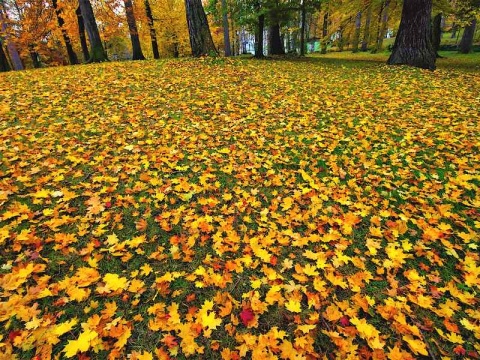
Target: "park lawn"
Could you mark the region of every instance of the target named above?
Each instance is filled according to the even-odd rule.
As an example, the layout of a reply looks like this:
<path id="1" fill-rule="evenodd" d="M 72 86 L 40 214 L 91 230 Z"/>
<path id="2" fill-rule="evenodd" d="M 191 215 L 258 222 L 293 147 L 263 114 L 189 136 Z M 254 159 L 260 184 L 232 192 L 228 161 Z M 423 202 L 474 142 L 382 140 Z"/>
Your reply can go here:
<path id="1" fill-rule="evenodd" d="M 451 67 L 432 72 L 402 67 L 388 67 L 376 61 L 352 61 L 336 55 L 294 61 L 205 59 L 109 63 L 0 74 L 0 359 L 92 358 L 255 359 L 371 358 L 386 359 L 480 357 L 480 259 L 478 251 L 480 226 L 480 153 L 479 149 L 480 87 L 477 73 Z"/>

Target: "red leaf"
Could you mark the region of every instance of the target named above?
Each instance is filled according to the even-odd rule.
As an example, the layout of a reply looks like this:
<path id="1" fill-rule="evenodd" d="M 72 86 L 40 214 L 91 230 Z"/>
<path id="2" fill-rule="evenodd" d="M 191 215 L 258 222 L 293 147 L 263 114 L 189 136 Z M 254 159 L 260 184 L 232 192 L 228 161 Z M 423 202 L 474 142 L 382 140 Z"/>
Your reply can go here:
<path id="1" fill-rule="evenodd" d="M 276 256 L 272 255 L 270 259 L 270 264 L 274 266 L 277 265 L 278 258 Z"/>
<path id="2" fill-rule="evenodd" d="M 460 355 L 464 355 L 466 354 L 466 350 L 460 345 L 458 345 L 453 349 L 455 350 L 453 350 L 455 354 Z"/>
<path id="3" fill-rule="evenodd" d="M 21 335 L 21 331 L 17 330 L 13 330 L 15 331 L 11 331 L 8 336 L 11 343 L 12 342 L 13 344 L 13 340 L 14 341 L 16 337 Z"/>
<path id="4" fill-rule="evenodd" d="M 339 321 L 342 326 L 345 327 L 351 324 L 350 323 L 348 316 L 343 316 Z"/>
<path id="5" fill-rule="evenodd" d="M 254 319 L 254 315 L 253 311 L 249 308 L 242 310 L 241 314 L 240 312 L 240 317 L 243 324 L 246 326 Z"/>

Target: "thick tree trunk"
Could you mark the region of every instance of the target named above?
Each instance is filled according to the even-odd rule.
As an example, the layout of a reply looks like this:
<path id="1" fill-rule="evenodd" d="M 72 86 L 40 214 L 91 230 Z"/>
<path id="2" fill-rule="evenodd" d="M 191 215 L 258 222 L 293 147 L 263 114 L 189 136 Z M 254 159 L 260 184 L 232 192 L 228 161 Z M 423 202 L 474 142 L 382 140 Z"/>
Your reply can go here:
<path id="1" fill-rule="evenodd" d="M 442 13 L 438 13 L 433 19 L 432 24 L 432 45 L 435 52 L 437 58 L 441 57 L 438 53 L 441 41 L 442 33 Z"/>
<path id="2" fill-rule="evenodd" d="M 186 14 L 192 52 L 192 56 L 198 57 L 204 55 L 217 54 L 217 52 L 210 31 L 209 26 L 205 12 L 203 8 L 201 0 L 185 0 Z"/>
<path id="3" fill-rule="evenodd" d="M 329 12 L 325 12 L 323 19 L 322 33 L 321 52 L 322 54 L 326 54 L 327 52 L 327 45 L 328 39 L 327 40 L 328 33 Z"/>
<path id="4" fill-rule="evenodd" d="M 230 39 L 229 28 L 228 13 L 227 4 L 226 0 L 221 0 L 222 10 L 223 31 L 224 43 L 224 52 L 226 57 L 232 56 L 231 55 L 231 48 Z"/>
<path id="5" fill-rule="evenodd" d="M 264 56 L 264 51 L 263 47 L 264 37 L 263 38 L 265 23 L 265 16 L 263 13 L 258 15 L 258 20 L 256 32 L 255 37 L 255 58 L 263 58 Z M 260 11 L 260 3 L 257 1 L 255 4 L 255 9 L 258 14 Z"/>
<path id="6" fill-rule="evenodd" d="M 90 45 L 90 57 L 87 62 L 99 62 L 108 61 L 108 58 L 103 46 L 98 29 L 95 18 L 92 6 L 91 5 L 90 0 L 79 0 L 79 5 L 87 34 L 89 39 Z"/>
<path id="7" fill-rule="evenodd" d="M 366 52 L 370 43 L 371 20 L 372 16 L 372 5 L 370 1 L 369 1 L 367 9 L 367 12 L 365 21 L 363 37 L 362 41 L 361 50 L 362 52 Z"/>
<path id="8" fill-rule="evenodd" d="M 355 30 L 352 47 L 352 51 L 355 53 L 358 52 L 359 48 L 360 39 L 361 27 L 361 23 L 362 13 L 363 12 L 359 11 L 356 16 L 355 21 Z"/>
<path id="9" fill-rule="evenodd" d="M 133 6 L 131 0 L 124 0 L 127 22 L 129 29 L 130 36 L 132 47 L 132 60 L 146 60 L 142 52 L 141 46 L 138 33 L 138 29 L 137 29 Z"/>
<path id="10" fill-rule="evenodd" d="M 459 52 L 463 54 L 467 54 L 471 52 L 476 28 L 476 18 L 474 18 L 469 25 L 465 26 L 463 35 L 458 48 L 459 48 Z"/>
<path id="11" fill-rule="evenodd" d="M 83 55 L 84 57 L 84 61 L 86 62 L 89 60 L 90 56 L 88 48 L 85 31 L 85 25 L 81 12 L 80 8 L 79 6 L 76 10 L 77 19 L 79 32 L 79 36 Z"/>
<path id="12" fill-rule="evenodd" d="M 152 12 L 149 0 L 145 0 L 144 2 L 146 13 L 147 20 L 149 28 L 150 35 L 152 48 L 154 59 L 159 59 L 160 57 L 155 27 L 154 26 L 154 21 Z"/>
<path id="13" fill-rule="evenodd" d="M 4 8 L 4 4 L 2 1 L 2 6 L 0 9 L 0 21 L 2 25 L 1 28 L 2 32 L 4 35 L 4 41 L 6 44 L 7 50 L 11 60 L 14 70 L 23 70 L 24 68 L 22 61 L 15 45 L 12 41 L 8 41 L 10 40 L 8 35 L 5 35 L 8 33 L 6 20 L 8 20 L 8 18 Z M 8 60 L 7 54 L 4 50 L 4 54 Z"/>
<path id="14" fill-rule="evenodd" d="M 64 26 L 65 24 L 64 20 L 61 14 L 62 10 L 58 8 L 58 5 L 57 0 L 52 0 L 52 5 L 55 11 L 58 25 L 61 30 L 63 39 L 66 47 L 67 53 L 69 59 L 69 63 L 72 65 L 78 64 L 78 59 L 76 54 L 74 51 L 69 37 L 67 31 Z"/>
<path id="15" fill-rule="evenodd" d="M 301 20 L 300 39 L 300 56 L 304 56 L 305 54 L 305 41 L 306 15 L 305 0 L 303 0 L 301 4 Z"/>
<path id="16" fill-rule="evenodd" d="M 280 24 L 276 23 L 269 27 L 269 40 L 268 38 L 269 46 L 269 54 L 272 55 L 284 55 L 285 53 L 280 34 Z"/>
<path id="17" fill-rule="evenodd" d="M 430 23 L 432 8 L 432 0 L 404 0 L 400 26 L 391 55 L 387 62 L 390 65 L 398 65 L 402 64 L 426 69 L 435 70 L 436 55 L 431 42 L 431 30 Z"/>
<path id="18" fill-rule="evenodd" d="M 0 38 L 0 72 L 4 72 L 12 70 L 11 69 L 9 62 L 4 49 L 2 40 Z"/>

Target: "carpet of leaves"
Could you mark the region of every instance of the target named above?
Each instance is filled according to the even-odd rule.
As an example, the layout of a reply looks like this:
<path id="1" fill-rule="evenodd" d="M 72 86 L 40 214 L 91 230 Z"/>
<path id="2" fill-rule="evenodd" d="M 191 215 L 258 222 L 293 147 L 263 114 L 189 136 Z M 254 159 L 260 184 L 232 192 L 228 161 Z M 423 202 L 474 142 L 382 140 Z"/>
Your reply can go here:
<path id="1" fill-rule="evenodd" d="M 477 74 L 440 70 L 433 72 L 364 63 L 348 67 L 315 59 L 304 61 L 235 61 L 207 60 L 113 63 L 1 74 L 0 87 L 0 359 L 98 358 L 161 359 L 193 358 L 254 359 L 392 359 L 480 357 L 480 268 L 479 243 L 480 221 L 480 84 Z"/>

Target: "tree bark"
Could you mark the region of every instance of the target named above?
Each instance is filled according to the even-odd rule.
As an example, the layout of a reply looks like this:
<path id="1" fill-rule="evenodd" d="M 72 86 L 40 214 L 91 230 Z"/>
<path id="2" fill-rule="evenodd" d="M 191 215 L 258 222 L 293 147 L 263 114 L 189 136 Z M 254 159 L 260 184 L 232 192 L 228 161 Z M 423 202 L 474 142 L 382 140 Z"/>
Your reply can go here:
<path id="1" fill-rule="evenodd" d="M 455 23 L 452 24 L 451 33 L 451 39 L 452 39 L 456 38 L 458 29 L 458 25 Z"/>
<path id="2" fill-rule="evenodd" d="M 55 11 L 58 25 L 62 33 L 62 36 L 66 47 L 67 53 L 69 59 L 69 63 L 72 65 L 78 64 L 78 59 L 76 54 L 73 49 L 70 38 L 69 37 L 67 31 L 64 26 L 65 24 L 64 20 L 61 14 L 62 10 L 58 8 L 58 5 L 57 0 L 52 0 L 52 5 Z"/>
<path id="3" fill-rule="evenodd" d="M 365 21 L 363 37 L 362 41 L 361 50 L 363 52 L 367 52 L 370 41 L 371 22 L 372 14 L 372 5 L 370 1 L 369 1 L 367 9 L 367 12 Z"/>
<path id="4" fill-rule="evenodd" d="M 79 6 L 76 10 L 77 19 L 79 32 L 79 36 L 84 60 L 86 62 L 89 60 L 90 56 L 87 43 L 85 31 L 85 26 L 81 12 L 80 8 Z"/>
<path id="5" fill-rule="evenodd" d="M 91 5 L 90 0 L 79 0 L 79 5 L 87 34 L 89 39 L 90 45 L 90 56 L 87 62 L 89 63 L 94 62 L 99 62 L 108 61 L 108 58 L 103 46 L 98 29 L 95 18 L 92 6 Z"/>
<path id="6" fill-rule="evenodd" d="M 300 56 L 304 56 L 305 54 L 305 38 L 306 18 L 306 13 L 305 0 L 302 0 L 301 7 L 301 20 L 300 39 Z"/>
<path id="7" fill-rule="evenodd" d="M 4 41 L 6 44 L 7 50 L 11 60 L 14 70 L 23 70 L 24 68 L 22 61 L 15 45 L 12 41 L 8 41 L 10 40 L 8 35 L 4 35 Z M 0 9 L 0 21 L 2 24 L 1 29 L 3 34 L 7 34 L 7 27 L 6 20 L 9 20 L 4 8 L 4 4 L 2 1 L 2 6 Z M 7 54 L 4 50 L 4 54 L 8 60 Z"/>
<path id="8" fill-rule="evenodd" d="M 435 70 L 436 55 L 431 42 L 431 31 L 430 20 L 432 9 L 432 0 L 404 0 L 400 26 L 395 42 L 392 53 L 387 62 L 390 65 L 400 65 L 402 64 L 431 70 Z"/>
<path id="9" fill-rule="evenodd" d="M 3 46 L 3 42 L 0 38 L 0 72 L 4 72 L 12 70 L 11 69 L 10 65 Z"/>
<path id="10" fill-rule="evenodd" d="M 328 11 L 326 12 L 325 13 L 323 18 L 322 35 L 321 50 L 321 54 L 326 54 L 327 52 L 327 45 L 328 27 L 329 15 Z"/>
<path id="11" fill-rule="evenodd" d="M 285 51 L 281 40 L 280 31 L 280 26 L 278 22 L 269 27 L 269 40 L 268 38 L 269 46 L 269 54 L 272 55 L 284 55 Z"/>
<path id="12" fill-rule="evenodd" d="M 387 28 L 388 20 L 389 16 L 388 12 L 390 3 L 391 0 L 385 0 L 382 4 L 379 14 L 378 18 L 378 22 L 376 42 L 375 47 L 372 52 L 375 53 L 382 50 L 383 46 L 383 42 Z"/>
<path id="13" fill-rule="evenodd" d="M 154 21 L 152 12 L 149 0 L 144 0 L 144 2 L 146 14 L 150 34 L 152 49 L 154 59 L 159 59 L 160 57 L 155 27 L 154 26 Z"/>
<path id="14" fill-rule="evenodd" d="M 264 32 L 265 22 L 265 15 L 262 13 L 258 15 L 258 17 L 257 28 L 255 36 L 255 53 L 254 57 L 257 58 L 263 58 L 264 56 L 263 42 L 264 38 L 263 36 Z M 257 13 L 259 13 L 261 9 L 260 8 L 260 4 L 258 0 L 257 0 L 255 4 L 255 9 Z"/>
<path id="15" fill-rule="evenodd" d="M 352 47 L 352 52 L 356 53 L 359 49 L 360 36 L 361 28 L 361 23 L 362 13 L 363 12 L 359 11 L 356 16 L 355 21 L 355 30 Z"/>
<path id="16" fill-rule="evenodd" d="M 130 36 L 132 47 L 132 60 L 145 60 L 145 58 L 142 51 L 137 28 L 136 23 L 133 6 L 131 0 L 124 0 L 125 10 L 126 14 L 127 22 L 129 29 Z"/>
<path id="17" fill-rule="evenodd" d="M 433 19 L 432 26 L 432 45 L 434 49 L 437 58 L 441 57 L 438 53 L 441 41 L 442 33 L 442 13 L 438 13 Z"/>
<path id="18" fill-rule="evenodd" d="M 459 52 L 463 54 L 467 54 L 471 52 L 476 28 L 476 18 L 474 18 L 469 25 L 465 26 L 463 35 L 461 40 L 459 44 Z"/>
<path id="19" fill-rule="evenodd" d="M 231 48 L 230 39 L 229 28 L 228 13 L 227 4 L 226 0 L 221 0 L 222 12 L 223 31 L 224 43 L 224 52 L 226 57 L 232 56 L 231 55 Z"/>
<path id="20" fill-rule="evenodd" d="M 192 56 L 198 57 L 204 55 L 217 54 L 217 51 L 213 42 L 205 12 L 203 8 L 201 0 L 185 0 L 186 14 L 192 52 Z"/>
<path id="21" fill-rule="evenodd" d="M 35 49 L 34 45 L 31 44 L 27 47 L 29 48 L 29 52 L 34 68 L 39 68 L 41 67 L 41 63 L 40 61 L 38 52 Z"/>

